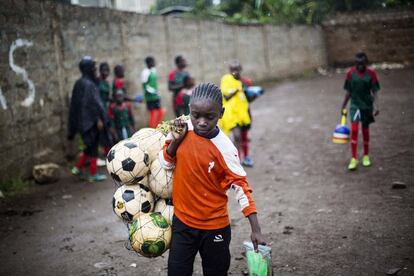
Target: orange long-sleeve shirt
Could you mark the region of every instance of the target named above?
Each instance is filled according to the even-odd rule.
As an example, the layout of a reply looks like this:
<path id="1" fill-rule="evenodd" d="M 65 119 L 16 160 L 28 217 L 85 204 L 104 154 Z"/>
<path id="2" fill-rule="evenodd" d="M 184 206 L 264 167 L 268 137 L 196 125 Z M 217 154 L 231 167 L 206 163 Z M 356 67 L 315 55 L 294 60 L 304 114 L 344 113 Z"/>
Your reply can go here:
<path id="1" fill-rule="evenodd" d="M 204 138 L 196 134 L 190 121 L 188 121 L 188 133 L 178 148 L 175 159 L 168 155 L 166 149 L 171 141 L 171 136 L 167 137 L 166 143 L 158 156 L 164 168 L 169 169 L 174 169 L 173 180 L 173 191 L 174 213 L 180 220 L 190 227 L 209 230 L 222 228 L 228 226 L 230 222 L 227 209 L 227 190 L 231 189 L 235 191 L 238 202 L 244 215 L 247 216 L 256 212 L 256 207 L 251 195 L 252 190 L 249 186 L 246 178 L 246 174 L 240 163 L 237 150 L 229 139 L 221 130 L 217 136 L 211 139 Z"/>

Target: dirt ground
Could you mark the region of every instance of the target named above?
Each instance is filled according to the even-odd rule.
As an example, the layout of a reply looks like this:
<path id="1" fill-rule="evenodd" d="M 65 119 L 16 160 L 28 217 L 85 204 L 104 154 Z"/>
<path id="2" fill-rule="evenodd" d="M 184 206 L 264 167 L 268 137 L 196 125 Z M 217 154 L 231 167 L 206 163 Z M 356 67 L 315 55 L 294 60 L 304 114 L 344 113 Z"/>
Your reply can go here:
<path id="1" fill-rule="evenodd" d="M 273 266 L 275 275 L 383 275 L 392 268 L 402 268 L 398 275 L 414 275 L 414 77 L 414 70 L 379 71 L 382 88 L 380 96 L 380 115 L 372 126 L 371 152 L 372 168 L 358 167 L 356 172 L 348 172 L 346 168 L 350 155 L 349 145 L 336 145 L 331 142 L 332 131 L 339 120 L 339 111 L 343 95 L 343 75 L 336 74 L 295 81 L 287 80 L 267 88 L 266 94 L 252 105 L 254 121 L 251 137 L 255 167 L 247 170 L 259 211 L 260 222 L 273 251 Z M 67 173 L 58 183 L 38 187 L 35 192 L 0 202 L 0 275 L 166 275 L 167 255 L 154 259 L 145 259 L 125 249 L 124 244 L 127 237 L 126 226 L 113 214 L 110 203 L 115 188 L 111 181 L 90 184 L 79 182 Z M 246 261 L 242 254 L 242 241 L 249 239 L 249 228 L 247 220 L 243 218 L 234 200 L 229 198 L 231 212 L 233 237 L 231 245 L 232 259 L 230 275 L 242 275 L 246 269 Z M 391 189 L 394 183 L 405 183 L 407 189 Z M 200 260 L 197 258 L 194 275 L 201 275 Z"/>

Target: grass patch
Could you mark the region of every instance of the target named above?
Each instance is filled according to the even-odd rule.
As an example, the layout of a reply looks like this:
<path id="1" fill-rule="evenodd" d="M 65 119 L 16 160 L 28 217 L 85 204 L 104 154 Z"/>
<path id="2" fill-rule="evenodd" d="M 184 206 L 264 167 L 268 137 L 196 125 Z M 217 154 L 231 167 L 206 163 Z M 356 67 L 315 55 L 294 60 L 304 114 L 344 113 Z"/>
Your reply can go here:
<path id="1" fill-rule="evenodd" d="M 22 178 L 18 177 L 19 178 L 14 178 L 9 180 L 0 182 L 0 190 L 3 192 L 4 196 L 12 196 L 23 192 L 30 187 L 34 186 L 34 182 L 29 180 L 23 180 Z"/>

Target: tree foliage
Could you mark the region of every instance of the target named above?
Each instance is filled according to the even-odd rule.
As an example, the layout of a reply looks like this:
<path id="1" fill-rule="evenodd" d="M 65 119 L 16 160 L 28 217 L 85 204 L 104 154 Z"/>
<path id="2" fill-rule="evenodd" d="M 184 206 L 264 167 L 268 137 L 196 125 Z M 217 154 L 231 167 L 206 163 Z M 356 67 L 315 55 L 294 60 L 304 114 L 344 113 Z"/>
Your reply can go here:
<path id="1" fill-rule="evenodd" d="M 316 0 L 312 1 L 308 0 L 222 0 L 221 10 L 227 13 L 231 21 L 242 23 L 249 23 L 253 22 L 262 23 L 273 23 L 277 24 L 284 23 L 289 23 L 312 24 L 319 23 L 328 15 L 338 12 L 368 10 L 410 6 L 414 8 L 414 0 Z"/>
<path id="2" fill-rule="evenodd" d="M 214 17 L 219 11 L 227 13 L 226 21 L 241 23 L 261 23 L 284 24 L 296 23 L 303 24 L 312 24 L 319 23 L 327 16 L 337 12 L 369 10 L 402 7 L 414 7 L 414 0 L 221 0 L 219 6 L 214 6 L 212 0 L 158 0 L 156 6 L 157 10 L 170 6 L 179 5 L 193 7 L 190 17 L 207 18 Z"/>

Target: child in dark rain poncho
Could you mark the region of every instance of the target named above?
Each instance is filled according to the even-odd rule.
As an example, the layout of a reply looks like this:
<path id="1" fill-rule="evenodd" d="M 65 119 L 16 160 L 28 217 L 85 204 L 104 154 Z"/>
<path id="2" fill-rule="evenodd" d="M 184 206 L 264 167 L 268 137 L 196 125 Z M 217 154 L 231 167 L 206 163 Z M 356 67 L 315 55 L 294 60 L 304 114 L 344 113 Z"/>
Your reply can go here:
<path id="1" fill-rule="evenodd" d="M 110 139 L 109 126 L 109 120 L 100 97 L 99 91 L 97 87 L 96 64 L 94 60 L 88 56 L 84 56 L 78 65 L 82 74 L 82 77 L 76 81 L 73 89 L 70 106 L 69 115 L 68 140 L 72 140 L 78 132 L 81 136 L 85 147 L 76 165 L 71 170 L 74 175 L 81 176 L 81 170 L 88 159 L 90 162 L 88 181 L 99 181 L 107 179 L 105 175 L 97 173 L 97 159 L 100 136 L 104 136 L 106 139 Z"/>

